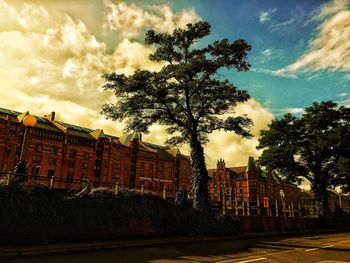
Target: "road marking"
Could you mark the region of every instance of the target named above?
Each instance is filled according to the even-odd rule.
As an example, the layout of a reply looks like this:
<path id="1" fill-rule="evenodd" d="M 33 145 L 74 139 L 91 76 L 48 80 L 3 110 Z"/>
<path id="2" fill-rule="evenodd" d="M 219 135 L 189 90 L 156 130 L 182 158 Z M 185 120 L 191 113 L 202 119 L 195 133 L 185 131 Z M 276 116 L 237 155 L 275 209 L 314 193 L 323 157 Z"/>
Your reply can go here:
<path id="1" fill-rule="evenodd" d="M 313 251 L 326 248 L 335 246 L 333 245 L 326 245 L 328 246 L 324 246 L 316 248 L 309 249 L 305 250 L 306 252 Z"/>
<path id="2" fill-rule="evenodd" d="M 252 259 L 243 261 L 236 262 L 239 263 L 245 263 L 259 261 L 267 259 L 268 258 L 254 258 L 256 259 Z"/>

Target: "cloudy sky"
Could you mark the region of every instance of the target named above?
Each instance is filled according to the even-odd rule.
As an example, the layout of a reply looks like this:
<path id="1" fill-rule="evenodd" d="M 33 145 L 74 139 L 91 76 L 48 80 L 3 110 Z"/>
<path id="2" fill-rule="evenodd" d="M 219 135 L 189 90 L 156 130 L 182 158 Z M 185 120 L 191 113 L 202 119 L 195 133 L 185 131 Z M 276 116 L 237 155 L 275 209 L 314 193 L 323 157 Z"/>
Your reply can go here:
<path id="1" fill-rule="evenodd" d="M 248 90 L 252 97 L 248 103 L 238 106 L 237 113 L 247 113 L 254 121 L 253 140 L 242 139 L 231 133 L 219 132 L 211 135 L 206 150 L 208 166 L 212 168 L 220 157 L 224 158 L 228 166 L 245 165 L 248 156 L 259 157 L 259 152 L 255 149 L 260 129 L 264 129 L 272 119 L 280 117 L 286 112 L 299 113 L 314 101 L 333 100 L 343 105 L 350 105 L 350 0 L 334 0 L 330 1 L 312 0 L 305 1 L 253 0 L 242 1 L 232 0 L 201 1 L 175 0 L 120 1 L 112 0 L 31 0 L 27 1 L 11 0 L 0 0 L 0 107 L 21 111 L 29 110 L 34 115 L 44 115 L 54 110 L 60 120 L 92 128 L 102 128 L 107 133 L 121 136 L 123 124 L 107 121 L 99 115 L 102 104 L 112 99 L 111 94 L 102 90 L 101 74 L 107 72 L 131 74 L 137 69 L 158 70 L 162 65 L 147 60 L 152 48 L 143 44 L 145 30 L 152 28 L 162 32 L 170 32 L 177 27 L 183 27 L 190 22 L 206 19 L 212 26 L 212 34 L 205 42 L 223 38 L 235 39 L 244 37 L 253 47 L 248 59 L 252 66 L 250 71 L 245 73 L 225 72 L 225 77 L 240 88 Z M 166 137 L 162 127 L 154 126 L 145 140 L 161 144 Z"/>

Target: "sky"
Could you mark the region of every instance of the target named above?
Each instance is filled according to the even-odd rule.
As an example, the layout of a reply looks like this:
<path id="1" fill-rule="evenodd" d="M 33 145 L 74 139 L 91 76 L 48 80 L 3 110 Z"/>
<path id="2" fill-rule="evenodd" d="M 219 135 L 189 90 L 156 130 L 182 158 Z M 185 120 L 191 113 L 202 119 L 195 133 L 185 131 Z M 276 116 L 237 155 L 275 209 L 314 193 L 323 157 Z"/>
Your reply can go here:
<path id="1" fill-rule="evenodd" d="M 248 72 L 223 71 L 222 75 L 236 86 L 249 92 L 251 98 L 247 103 L 237 106 L 236 113 L 246 114 L 253 120 L 252 139 L 244 139 L 232 133 L 216 132 L 210 135 L 210 141 L 205 148 L 208 167 L 214 167 L 219 158 L 225 159 L 227 166 L 246 165 L 248 156 L 258 158 L 261 152 L 256 149 L 260 130 L 267 128 L 270 122 L 288 112 L 299 114 L 314 101 L 331 100 L 350 107 L 350 0 L 333 0 L 329 1 L 311 0 L 306 1 L 296 0 L 281 1 L 277 0 L 218 0 L 214 1 L 196 0 L 154 0 L 140 1 L 88 0 L 30 0 L 26 1 L 12 0 L 0 0 L 0 107 L 20 111 L 26 111 L 39 116 L 55 111 L 59 120 L 95 129 L 99 128 L 112 135 L 121 136 L 124 125 L 107 120 L 99 113 L 103 104 L 114 99 L 113 95 L 102 89 L 103 81 L 101 74 L 108 72 L 131 74 L 138 69 L 160 70 L 162 64 L 149 61 L 148 57 L 154 49 L 144 44 L 144 34 L 149 29 L 170 33 L 176 28 L 202 20 L 208 21 L 211 25 L 211 35 L 202 41 L 203 45 L 218 39 L 227 38 L 231 40 L 242 38 L 253 46 L 248 58 L 251 68 Z M 162 145 L 166 137 L 164 127 L 155 125 L 150 128 L 151 133 L 144 136 L 144 140 Z M 184 147 L 182 151 L 188 154 L 188 148 Z"/>

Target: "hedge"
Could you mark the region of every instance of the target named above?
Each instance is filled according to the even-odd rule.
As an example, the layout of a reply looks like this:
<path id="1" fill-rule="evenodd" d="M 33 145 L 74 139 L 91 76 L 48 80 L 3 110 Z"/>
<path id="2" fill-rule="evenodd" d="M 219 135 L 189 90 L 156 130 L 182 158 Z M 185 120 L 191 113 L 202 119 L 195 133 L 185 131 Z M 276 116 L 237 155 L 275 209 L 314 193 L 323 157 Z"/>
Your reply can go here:
<path id="1" fill-rule="evenodd" d="M 120 238 L 177 236 L 222 235 L 234 235 L 241 231 L 239 222 L 233 218 L 206 214 L 200 214 L 195 211 L 187 204 L 179 205 L 150 194 L 141 194 L 130 192 L 116 195 L 111 191 L 99 189 L 80 196 L 68 196 L 60 194 L 48 187 L 39 185 L 28 189 L 20 186 L 0 186 L 0 244 L 40 244 L 60 242 L 72 242 L 76 241 L 85 242 L 97 240 L 110 240 Z"/>

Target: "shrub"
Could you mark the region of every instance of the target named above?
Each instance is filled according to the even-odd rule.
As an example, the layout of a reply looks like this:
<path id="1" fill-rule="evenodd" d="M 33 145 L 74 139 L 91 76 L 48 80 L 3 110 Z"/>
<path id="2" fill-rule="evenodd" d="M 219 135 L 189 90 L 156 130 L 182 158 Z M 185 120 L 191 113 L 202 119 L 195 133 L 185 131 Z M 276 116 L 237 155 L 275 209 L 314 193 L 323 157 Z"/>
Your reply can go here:
<path id="1" fill-rule="evenodd" d="M 6 186 L 0 187 L 0 205 L 1 209 L 0 218 L 0 244 L 46 243 L 76 241 L 86 241 L 113 239 L 122 237 L 169 236 L 220 235 L 231 235 L 240 232 L 239 223 L 230 217 L 218 217 L 214 215 L 204 215 L 196 212 L 187 204 L 177 205 L 153 195 L 127 191 L 116 195 L 111 191 L 106 189 L 95 189 L 88 193 L 71 197 L 59 195 L 56 191 L 40 185 L 29 189 L 16 186 Z"/>

